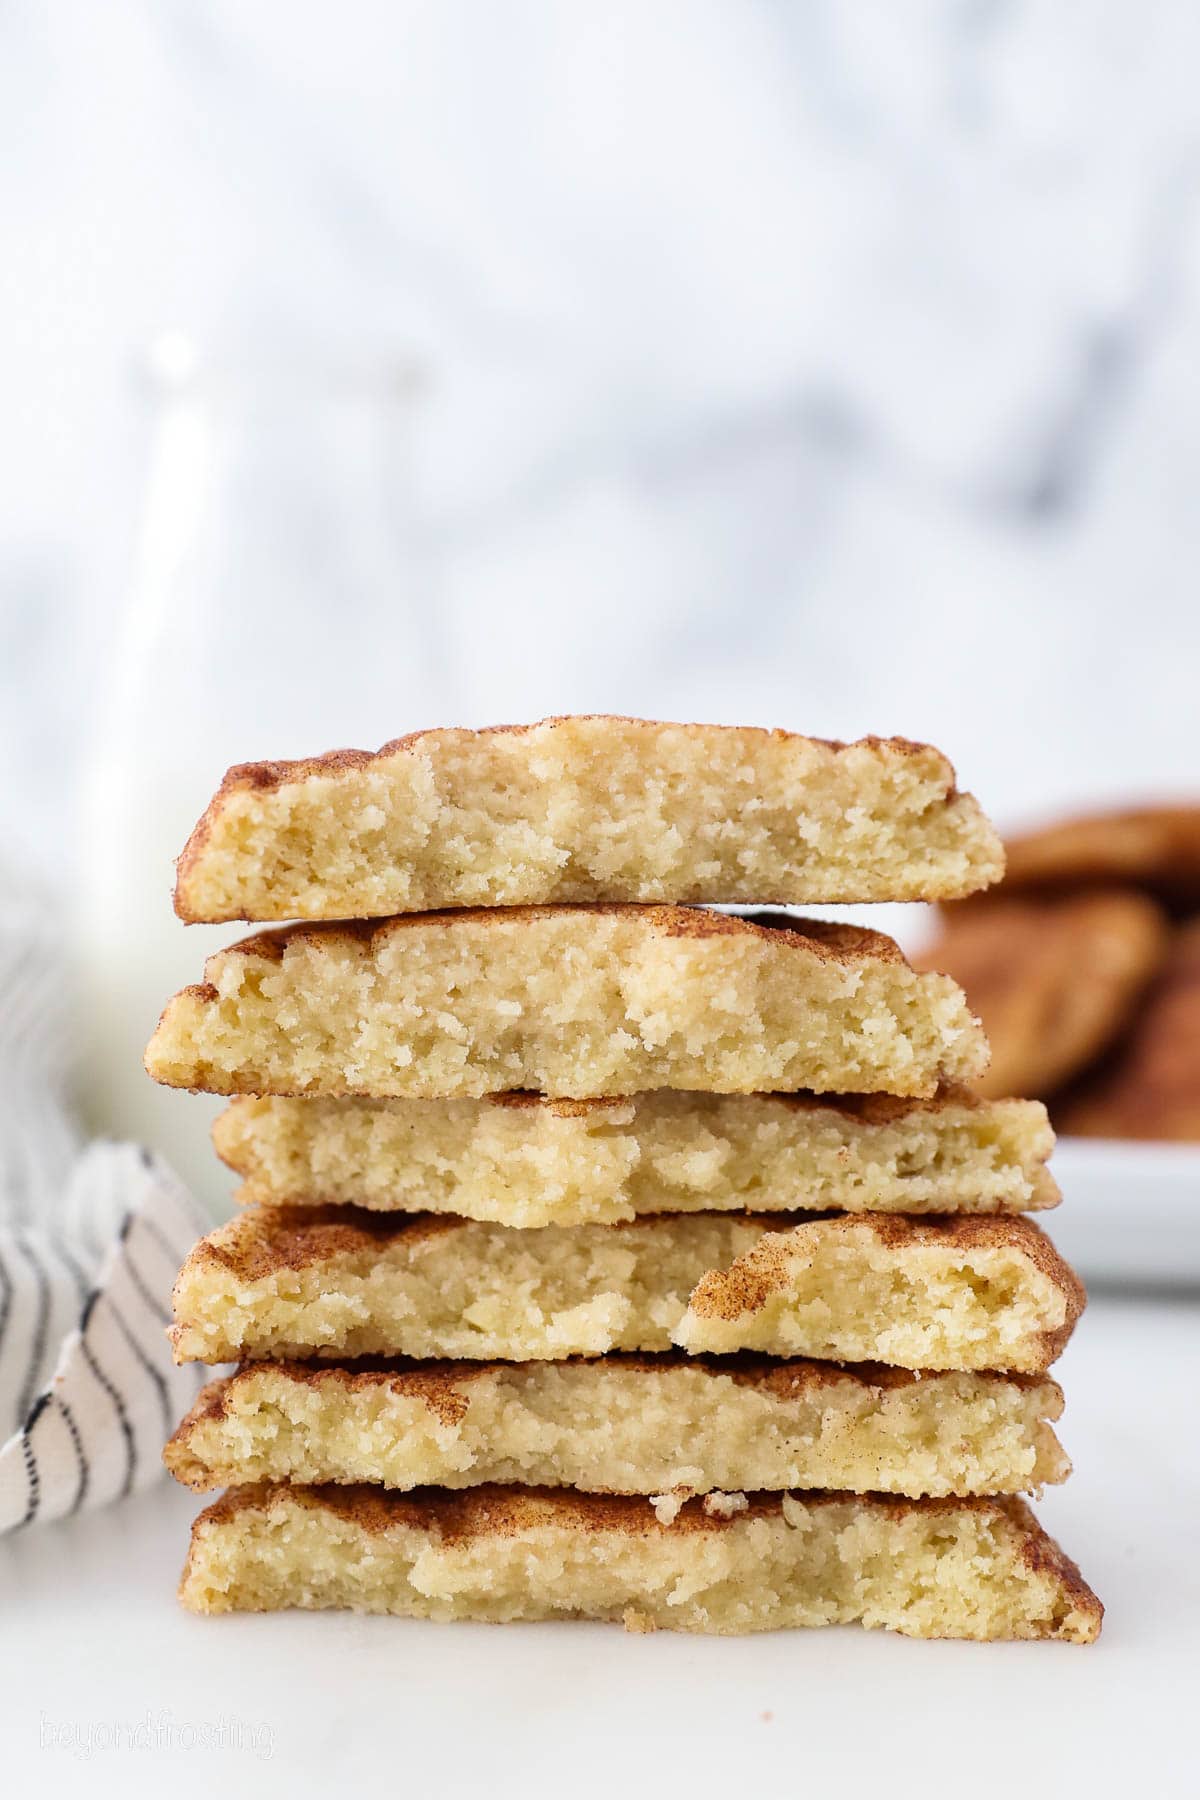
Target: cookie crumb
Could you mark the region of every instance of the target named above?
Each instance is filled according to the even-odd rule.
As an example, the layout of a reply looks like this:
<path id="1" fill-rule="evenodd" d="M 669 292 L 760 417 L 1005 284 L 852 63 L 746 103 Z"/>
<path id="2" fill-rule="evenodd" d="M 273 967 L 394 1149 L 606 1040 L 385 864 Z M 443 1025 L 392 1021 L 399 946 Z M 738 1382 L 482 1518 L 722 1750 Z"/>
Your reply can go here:
<path id="1" fill-rule="evenodd" d="M 748 1510 L 749 1502 L 745 1492 L 727 1492 L 715 1491 L 705 1496 L 702 1507 L 709 1517 L 728 1519 Z"/>

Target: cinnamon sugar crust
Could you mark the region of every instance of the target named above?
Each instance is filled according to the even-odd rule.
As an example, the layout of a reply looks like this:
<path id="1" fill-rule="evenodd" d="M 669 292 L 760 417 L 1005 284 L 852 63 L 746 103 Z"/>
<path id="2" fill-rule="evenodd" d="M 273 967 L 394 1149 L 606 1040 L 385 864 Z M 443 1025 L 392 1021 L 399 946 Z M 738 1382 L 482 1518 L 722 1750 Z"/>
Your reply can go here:
<path id="1" fill-rule="evenodd" d="M 558 1371 L 573 1369 L 656 1376 L 683 1369 L 716 1375 L 784 1397 L 813 1394 L 845 1382 L 891 1392 L 919 1384 L 937 1384 L 939 1375 L 872 1362 L 830 1364 L 809 1359 L 782 1360 L 743 1352 L 724 1356 L 692 1355 L 676 1348 L 660 1353 L 613 1352 L 601 1359 L 571 1355 L 556 1365 Z M 464 1388 L 500 1374 L 541 1374 L 540 1367 L 497 1361 L 429 1361 L 396 1356 L 365 1356 L 343 1364 L 284 1359 L 269 1366 L 293 1383 L 334 1386 L 350 1391 L 381 1387 L 421 1399 L 442 1422 L 453 1422 L 462 1417 L 466 1402 L 459 1397 Z M 262 1374 L 263 1364 L 245 1363 L 230 1374 L 206 1384 L 189 1417 L 219 1417 L 231 1392 Z M 972 1378 L 983 1384 L 1001 1383 L 1021 1392 L 1051 1391 L 1061 1400 L 1061 1390 L 1049 1376 L 981 1372 Z"/>
<path id="2" fill-rule="evenodd" d="M 484 1535 L 510 1539 L 548 1521 L 584 1532 L 608 1532 L 634 1538 L 659 1538 L 666 1530 L 678 1535 L 722 1533 L 728 1524 L 696 1499 L 686 1501 L 670 1526 L 662 1526 L 642 1497 L 592 1494 L 571 1490 L 544 1490 L 489 1483 L 454 1493 L 433 1487 L 405 1495 L 367 1485 L 352 1486 L 328 1485 L 297 1486 L 289 1492 L 298 1505 L 330 1511 L 374 1536 L 385 1533 L 399 1523 L 431 1530 L 446 1542 L 458 1542 Z M 885 1519 L 901 1520 L 917 1508 L 931 1518 L 975 1509 L 987 1515 L 999 1509 L 1024 1522 L 1033 1516 L 1023 1501 L 1015 1498 L 972 1498 L 903 1500 L 871 1495 L 870 1510 Z M 236 1486 L 209 1506 L 198 1521 L 222 1522 L 269 1508 L 279 1495 L 275 1483 Z M 776 1515 L 782 1506 L 778 1493 L 746 1494 L 745 1520 Z M 812 1491 L 801 1496 L 805 1507 L 834 1506 L 865 1497 L 830 1491 Z"/>
<path id="3" fill-rule="evenodd" d="M 670 724 L 623 714 L 550 715 L 532 724 L 504 724 L 473 728 L 427 727 L 390 740 L 375 752 L 342 747 L 307 758 L 253 762 L 232 766 L 225 775 L 216 796 L 247 786 L 259 790 L 277 789 L 307 775 L 325 775 L 363 769 L 418 748 L 458 739 L 528 738 L 551 733 L 558 727 L 629 727 L 646 735 L 669 730 L 699 735 L 743 738 L 753 742 L 796 743 L 839 754 L 851 749 L 885 750 L 898 756 L 922 760 L 931 756 L 941 761 L 947 772 L 946 798 L 953 799 L 959 794 L 949 761 L 928 745 L 899 736 L 881 737 L 872 733 L 853 741 L 806 736 L 780 728 L 744 727 L 696 724 Z"/>
<path id="4" fill-rule="evenodd" d="M 895 940 L 870 928 L 764 910 L 744 913 L 724 913 L 700 906 L 591 903 L 582 906 L 533 905 L 502 908 L 464 908 L 322 924 L 296 923 L 251 934 L 218 955 L 240 954 L 280 963 L 291 945 L 359 947 L 369 951 L 396 933 L 439 927 L 458 931 L 470 926 L 502 932 L 513 926 L 555 922 L 581 915 L 596 921 L 619 919 L 667 939 L 741 939 L 750 934 L 775 947 L 800 949 L 823 960 L 854 968 L 867 961 L 908 966 Z"/>

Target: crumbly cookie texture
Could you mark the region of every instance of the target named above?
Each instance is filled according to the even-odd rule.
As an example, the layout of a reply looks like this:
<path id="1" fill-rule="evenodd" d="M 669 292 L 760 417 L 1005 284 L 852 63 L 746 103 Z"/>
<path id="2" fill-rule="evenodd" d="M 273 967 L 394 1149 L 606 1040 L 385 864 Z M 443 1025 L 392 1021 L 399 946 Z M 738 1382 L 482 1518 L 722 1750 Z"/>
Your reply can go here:
<path id="1" fill-rule="evenodd" d="M 749 1252 L 700 1279 L 673 1334 L 673 1341 L 692 1352 L 723 1353 L 745 1349 L 771 1355 L 812 1355 L 836 1360 L 870 1358 L 909 1369 L 986 1369 L 1039 1372 L 1061 1355 L 1087 1300 L 1082 1283 L 1031 1219 L 946 1215 L 917 1220 L 885 1215 L 838 1216 L 764 1234 Z"/>
<path id="2" fill-rule="evenodd" d="M 250 1208 L 203 1240 L 187 1258 L 175 1288 L 173 1340 L 178 1361 L 375 1356 L 526 1361 L 600 1355 L 612 1350 L 661 1352 L 675 1342 L 692 1351 L 739 1351 L 855 1362 L 874 1360 L 910 1369 L 988 1369 L 1041 1372 L 1060 1354 L 1083 1304 L 1083 1288 L 1040 1230 L 1026 1218 L 936 1216 L 918 1220 L 879 1214 L 810 1218 L 781 1231 L 768 1215 L 723 1214 L 659 1215 L 615 1226 L 546 1227 L 531 1232 L 443 1217 L 401 1218 L 343 1208 Z"/>
<path id="3" fill-rule="evenodd" d="M 230 770 L 179 859 L 175 910 L 188 921 L 343 919 L 452 907 L 598 901 L 808 904 L 959 897 L 999 880 L 1004 867 L 1001 843 L 972 796 L 957 791 L 953 767 L 937 749 L 895 738 L 841 744 L 785 732 L 593 716 L 548 719 L 531 726 L 426 731 L 394 741 L 377 752 L 339 751 L 305 761 L 246 764 Z"/>
<path id="4" fill-rule="evenodd" d="M 1049 1378 L 949 1372 L 922 1376 L 878 1366 L 841 1367 L 809 1361 L 614 1357 L 529 1364 L 251 1364 L 207 1387 L 163 1453 L 176 1479 L 200 1490 L 244 1482 L 373 1483 L 395 1489 L 511 1483 L 594 1492 L 669 1495 L 676 1506 L 691 1493 L 817 1488 L 920 1496 L 1024 1491 L 1066 1479 L 1070 1466 L 1049 1422 L 1062 1414 L 1062 1390 Z"/>
<path id="5" fill-rule="evenodd" d="M 932 1096 L 942 1078 L 970 1080 L 987 1066 L 986 1040 L 957 986 L 947 976 L 915 973 L 889 938 L 861 928 L 766 915 L 767 924 L 696 908 L 597 906 L 529 908 L 407 916 L 365 924 L 300 926 L 259 935 L 209 958 L 204 985 L 184 989 L 166 1008 L 146 1054 L 146 1069 L 161 1083 L 215 1092 L 437 1098 L 526 1089 L 562 1097 L 591 1098 L 666 1087 L 736 1093 L 807 1090 Z"/>
<path id="6" fill-rule="evenodd" d="M 925 1638 L 1095 1640 L 1104 1610 L 1075 1567 L 1017 1498 L 910 1501 L 828 1494 L 750 1496 L 736 1509 L 690 1500 L 664 1525 L 649 1500 L 498 1487 L 400 1496 L 372 1488 L 266 1486 L 235 1489 L 197 1519 L 180 1590 L 182 1604 L 197 1613 L 337 1608 L 439 1620 L 510 1621 L 569 1617 L 621 1621 L 631 1630 L 671 1629 L 719 1635 L 854 1622 Z"/>
<path id="7" fill-rule="evenodd" d="M 740 1210 L 778 1211 L 1013 1212 L 1038 1210 L 1058 1204 L 1059 1191 L 1045 1163 L 1055 1142 L 1043 1104 L 1031 1100 L 982 1101 L 966 1090 L 947 1089 L 931 1101 L 899 1101 L 882 1096 L 820 1101 L 813 1096 L 688 1094 L 665 1090 L 617 1099 L 554 1102 L 529 1094 L 433 1101 L 266 1097 L 237 1098 L 213 1125 L 217 1152 L 243 1179 L 240 1202 L 352 1204 L 387 1212 L 441 1211 L 526 1229 L 551 1224 L 612 1223 L 659 1211 Z"/>

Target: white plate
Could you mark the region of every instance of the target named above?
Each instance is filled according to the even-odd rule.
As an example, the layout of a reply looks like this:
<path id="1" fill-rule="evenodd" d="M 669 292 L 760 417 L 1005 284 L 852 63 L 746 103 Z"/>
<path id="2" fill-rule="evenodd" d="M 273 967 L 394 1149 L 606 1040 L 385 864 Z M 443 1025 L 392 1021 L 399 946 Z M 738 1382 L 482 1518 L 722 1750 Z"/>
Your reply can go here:
<path id="1" fill-rule="evenodd" d="M 1200 1288 L 1200 1146 L 1110 1141 L 1060 1137 L 1051 1165 L 1064 1195 L 1061 1208 L 1040 1217 L 1059 1248 L 1086 1280 L 1097 1284 L 1164 1285 Z"/>

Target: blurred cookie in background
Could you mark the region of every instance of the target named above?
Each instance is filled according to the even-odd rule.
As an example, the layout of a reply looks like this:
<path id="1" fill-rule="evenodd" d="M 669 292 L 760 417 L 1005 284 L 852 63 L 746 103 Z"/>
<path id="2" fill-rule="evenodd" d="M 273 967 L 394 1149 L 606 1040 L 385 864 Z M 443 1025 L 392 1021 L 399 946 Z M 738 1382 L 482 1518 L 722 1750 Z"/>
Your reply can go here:
<path id="1" fill-rule="evenodd" d="M 1130 886 L 1150 893 L 1178 916 L 1200 911 L 1200 806 L 1154 806 L 1081 816 L 1006 841 L 1007 868 L 1003 893 L 1065 893 L 1083 888 Z"/>
<path id="2" fill-rule="evenodd" d="M 994 893 L 940 909 L 942 936 L 914 963 L 943 970 L 958 979 L 992 1040 L 992 1064 L 977 1089 L 987 1097 L 1011 1094 L 1050 1101 L 1054 1124 L 1061 1134 L 1200 1142 L 1200 805 L 1177 804 L 1092 813 L 1008 840 L 1006 878 Z"/>
<path id="3" fill-rule="evenodd" d="M 972 1085 L 984 1097 L 1018 1096 L 1044 1098 L 1059 1090 L 1108 1050 L 1129 1019 L 1164 958 L 1169 940 L 1168 920 L 1154 900 L 1134 891 L 1085 892 L 1069 898 L 1007 897 L 1007 880 L 999 896 L 984 903 L 943 908 L 939 939 L 912 960 L 916 967 L 948 973 L 962 986 L 992 1045 L 990 1068 Z"/>
<path id="4" fill-rule="evenodd" d="M 1055 1125 L 1064 1133 L 1113 1138 L 1200 1141 L 1200 918 L 1195 918 L 1174 933 L 1164 965 L 1128 1035 L 1097 1073 L 1062 1100 L 1055 1112 Z"/>

